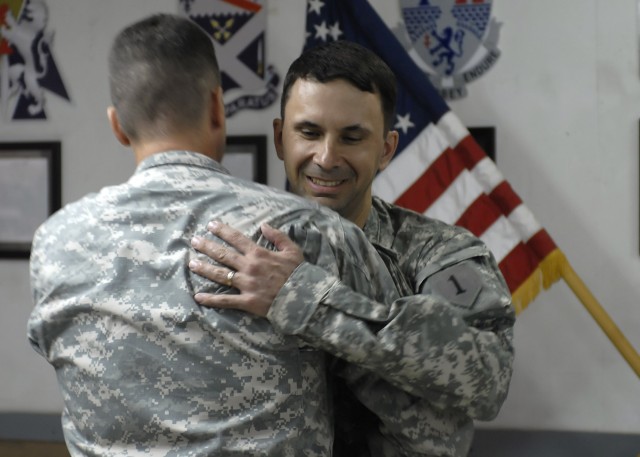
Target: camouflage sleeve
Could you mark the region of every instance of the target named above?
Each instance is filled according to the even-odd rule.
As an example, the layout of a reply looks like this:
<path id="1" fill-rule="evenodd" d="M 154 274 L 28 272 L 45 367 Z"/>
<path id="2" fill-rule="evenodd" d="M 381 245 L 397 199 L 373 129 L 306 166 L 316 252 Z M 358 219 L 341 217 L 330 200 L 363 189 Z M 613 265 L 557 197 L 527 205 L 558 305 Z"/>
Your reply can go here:
<path id="1" fill-rule="evenodd" d="M 357 454 L 354 450 L 366 449 L 363 455 L 374 455 L 378 457 L 390 457 L 459 456 L 468 455 L 473 437 L 473 420 L 459 410 L 453 408 L 441 409 L 431 404 L 428 399 L 415 397 L 408 393 L 389 385 L 384 379 L 353 365 L 347 365 L 338 370 L 339 376 L 346 380 L 345 388 L 337 379 L 333 383 L 334 389 L 338 394 L 335 405 L 337 455 L 344 456 Z M 345 389 L 354 394 L 355 399 L 344 393 Z M 336 366 L 332 368 L 335 375 Z"/>
<path id="2" fill-rule="evenodd" d="M 474 247 L 460 250 L 434 272 L 424 271 L 417 275 L 422 281 L 416 284 L 422 297 L 430 297 L 434 304 L 430 308 L 432 319 L 437 319 L 443 332 L 443 338 L 430 340 L 430 344 L 442 349 L 438 360 L 439 373 L 433 384 L 443 393 L 431 401 L 443 407 L 451 406 L 461 409 L 474 419 L 489 420 L 495 418 L 507 395 L 512 374 L 514 354 L 513 339 L 513 328 L 515 321 L 515 312 L 511 304 L 511 295 L 495 260 L 487 248 L 481 248 L 481 253 Z"/>
<path id="3" fill-rule="evenodd" d="M 33 238 L 29 263 L 30 277 L 30 286 L 35 306 L 28 320 L 27 329 L 27 336 L 33 349 L 47 359 L 50 348 L 49 341 L 43 334 L 46 319 L 42 313 L 42 303 L 47 300 L 49 296 L 53 294 L 56 287 L 56 280 L 64 275 L 70 286 L 74 286 L 82 272 L 89 270 L 88 265 L 78 256 L 72 257 L 72 261 L 67 264 L 60 262 L 58 258 L 51 256 L 51 252 L 55 252 L 62 243 L 73 245 L 73 240 L 66 240 L 65 226 L 60 226 L 51 222 L 47 222 L 41 225 L 36 231 Z M 71 257 L 74 251 L 73 246 L 69 251 Z M 59 212 L 69 213 L 68 209 L 64 209 Z"/>
<path id="4" fill-rule="evenodd" d="M 512 331 L 514 316 L 509 293 L 499 275 L 495 272 L 490 256 L 479 256 L 473 255 L 424 278 L 420 293 L 396 299 L 385 304 L 371 299 L 318 266 L 304 263 L 295 271 L 274 302 L 269 318 L 281 332 L 298 335 L 311 344 L 374 373 L 394 386 L 439 408 L 456 408 L 477 419 L 486 420 L 495 417 L 506 396 L 511 376 L 513 356 Z M 456 288 L 468 288 L 466 299 Z M 301 303 L 314 304 L 303 309 Z"/>
<path id="5" fill-rule="evenodd" d="M 333 274 L 318 266 L 304 261 L 291 275 L 276 297 L 269 311 L 268 318 L 282 333 L 300 336 L 304 339 L 313 340 L 312 334 L 317 333 L 316 337 L 332 334 L 332 340 L 340 335 L 351 340 L 356 336 L 355 329 L 365 332 L 359 339 L 367 346 L 374 344 L 376 327 L 391 319 L 389 306 L 371 299 L 365 290 L 359 293 L 348 287 Z M 331 322 L 339 317 L 342 322 Z M 329 325 L 322 330 L 318 325 Z M 341 353 L 333 355 L 347 356 Z"/>
<path id="6" fill-rule="evenodd" d="M 43 250 L 40 246 L 40 233 L 44 230 L 41 226 L 36 232 L 34 236 L 31 249 L 30 264 L 30 282 L 34 303 L 39 303 L 43 296 L 44 285 L 42 283 L 42 266 L 40 260 Z M 41 322 L 39 316 L 32 314 L 29 319 L 27 329 L 27 336 L 30 343 L 34 350 L 45 357 L 45 349 L 41 347 L 40 326 Z"/>
<path id="7" fill-rule="evenodd" d="M 383 323 L 389 319 L 390 309 L 388 303 L 392 303 L 399 297 L 396 286 L 383 261 L 361 231 L 348 224 L 343 227 L 343 221 L 334 219 L 324 224 L 312 220 L 289 230 L 289 236 L 303 248 L 306 261 L 294 271 L 273 302 L 267 317 L 277 329 L 283 333 L 300 336 L 311 341 L 317 339 L 318 346 L 338 355 L 345 355 L 340 352 L 340 347 L 351 339 L 349 332 L 361 335 L 365 347 L 375 343 L 375 328 L 368 328 L 369 324 Z M 351 293 L 347 307 L 341 300 L 334 300 L 333 297 L 347 291 Z M 340 338 L 347 338 L 343 342 L 333 343 L 334 335 Z M 344 325 L 340 325 L 343 319 L 347 319 Z"/>

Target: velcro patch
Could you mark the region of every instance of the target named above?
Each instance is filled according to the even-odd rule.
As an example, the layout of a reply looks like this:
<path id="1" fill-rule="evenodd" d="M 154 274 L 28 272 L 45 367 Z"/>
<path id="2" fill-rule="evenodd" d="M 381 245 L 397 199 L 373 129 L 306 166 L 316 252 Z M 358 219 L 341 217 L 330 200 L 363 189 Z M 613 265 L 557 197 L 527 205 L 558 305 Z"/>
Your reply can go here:
<path id="1" fill-rule="evenodd" d="M 472 308 L 482 288 L 482 282 L 477 272 L 469 265 L 463 262 L 450 267 L 436 273 L 427 279 L 425 286 L 431 289 L 453 304 L 468 309 Z"/>

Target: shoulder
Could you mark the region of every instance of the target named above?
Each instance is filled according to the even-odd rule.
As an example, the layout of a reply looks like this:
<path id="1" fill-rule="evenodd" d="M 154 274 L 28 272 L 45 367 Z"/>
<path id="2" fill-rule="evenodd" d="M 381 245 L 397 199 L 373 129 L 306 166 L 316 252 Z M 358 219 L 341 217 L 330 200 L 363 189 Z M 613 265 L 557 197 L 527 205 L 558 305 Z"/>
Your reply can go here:
<path id="1" fill-rule="evenodd" d="M 481 263 L 488 262 L 493 265 L 493 256 L 486 244 L 480 239 L 465 228 L 440 221 L 384 201 L 378 199 L 374 201 L 376 211 L 380 213 L 381 226 L 386 221 L 380 231 L 386 246 L 397 253 L 402 268 L 408 276 L 417 279 L 421 276 L 427 275 L 457 263 L 473 259 L 484 259 Z"/>
<path id="2" fill-rule="evenodd" d="M 377 253 L 361 229 L 351 222 L 341 217 L 331 209 L 314 205 L 310 207 L 304 207 L 290 213 L 293 218 L 291 225 L 290 235 L 297 243 L 303 247 L 309 259 L 314 259 L 321 263 L 323 257 L 329 258 L 345 265 L 350 265 L 355 268 L 367 270 L 373 265 L 377 265 Z"/>
<path id="3" fill-rule="evenodd" d="M 374 197 L 373 208 L 378 213 L 380 220 L 386 224 L 386 231 L 394 234 L 398 240 L 410 240 L 412 245 L 416 247 L 421 244 L 430 243 L 438 244 L 452 242 L 466 244 L 484 244 L 479 239 L 465 228 L 427 217 L 423 214 L 399 206 Z"/>
<path id="4" fill-rule="evenodd" d="M 87 194 L 79 199 L 65 204 L 38 227 L 34 235 L 32 250 L 41 248 L 53 251 L 59 251 L 63 245 L 69 246 L 81 239 L 93 237 L 104 228 L 104 221 L 114 217 L 113 204 L 119 197 L 127 185 L 122 184 L 118 185 L 105 187 L 98 191 Z"/>
<path id="5" fill-rule="evenodd" d="M 95 206 L 96 198 L 97 194 L 89 194 L 76 201 L 66 204 L 50 216 L 47 219 L 39 228 L 37 232 L 45 231 L 50 232 L 60 230 L 72 230 L 83 224 L 83 220 L 88 218 L 90 213 Z"/>

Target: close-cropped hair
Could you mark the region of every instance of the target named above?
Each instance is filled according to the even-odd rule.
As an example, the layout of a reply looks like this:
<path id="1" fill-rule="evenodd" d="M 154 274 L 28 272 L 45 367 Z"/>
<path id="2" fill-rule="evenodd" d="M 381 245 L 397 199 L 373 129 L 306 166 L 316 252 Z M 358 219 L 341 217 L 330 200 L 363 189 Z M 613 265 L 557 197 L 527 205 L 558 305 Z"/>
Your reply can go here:
<path id="1" fill-rule="evenodd" d="M 281 98 L 281 116 L 284 120 L 285 109 L 293 84 L 299 79 L 314 81 L 324 83 L 339 79 L 345 80 L 362 91 L 379 94 L 381 101 L 384 122 L 385 134 L 391 129 L 394 122 L 395 110 L 397 97 L 396 78 L 394 74 L 385 62 L 377 55 L 365 47 L 356 43 L 344 40 L 340 40 L 317 46 L 302 53 L 290 66 L 284 80 Z"/>
<path id="2" fill-rule="evenodd" d="M 209 94 L 220 85 L 220 73 L 212 40 L 197 24 L 185 17 L 168 14 L 156 14 L 126 27 L 117 36 L 109 53 L 109 78 L 112 103 L 116 110 L 122 131 L 133 141 L 146 136 L 169 134 L 176 130 L 192 127 L 200 122 L 210 99 Z"/>

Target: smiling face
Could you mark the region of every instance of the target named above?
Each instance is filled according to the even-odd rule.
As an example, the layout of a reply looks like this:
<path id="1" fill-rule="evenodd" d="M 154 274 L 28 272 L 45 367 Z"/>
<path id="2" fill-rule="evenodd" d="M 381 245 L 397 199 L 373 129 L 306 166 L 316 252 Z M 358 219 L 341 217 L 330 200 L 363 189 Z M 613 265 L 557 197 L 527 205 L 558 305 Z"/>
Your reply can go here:
<path id="1" fill-rule="evenodd" d="M 371 186 L 377 172 L 387 166 L 397 146 L 398 135 L 395 131 L 385 132 L 381 101 L 379 94 L 362 91 L 345 80 L 338 79 L 323 83 L 305 79 L 298 79 L 291 88 L 284 112 L 284 119 L 275 119 L 274 124 L 274 138 L 278 157 L 283 161 L 292 192 L 315 201 L 336 211 L 342 216 L 362 227 L 365 223 L 371 207 Z"/>

